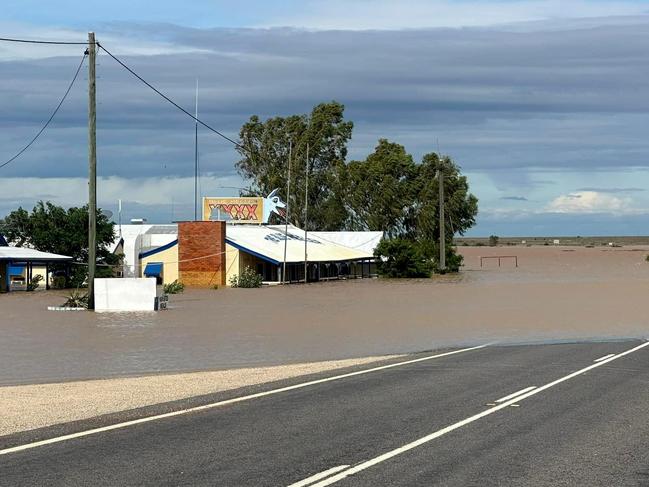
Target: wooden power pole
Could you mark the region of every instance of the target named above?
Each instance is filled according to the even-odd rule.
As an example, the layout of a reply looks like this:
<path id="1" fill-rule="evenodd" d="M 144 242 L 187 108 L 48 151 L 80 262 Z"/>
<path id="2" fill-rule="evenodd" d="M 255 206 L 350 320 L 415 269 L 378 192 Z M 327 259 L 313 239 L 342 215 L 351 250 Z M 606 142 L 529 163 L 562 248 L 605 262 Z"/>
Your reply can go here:
<path id="1" fill-rule="evenodd" d="M 444 196 L 444 162 L 440 155 L 438 174 L 439 196 L 439 210 L 440 244 L 439 269 L 440 273 L 444 273 L 446 269 L 446 258 L 445 235 L 445 219 Z"/>
<path id="2" fill-rule="evenodd" d="M 96 72 L 95 68 L 96 62 L 96 45 L 94 32 L 88 33 L 88 90 L 89 94 L 88 113 L 88 127 L 89 131 L 88 135 L 89 151 L 89 201 L 88 208 L 89 216 L 88 239 L 88 310 L 94 310 L 94 282 L 96 266 L 96 152 Z"/>
<path id="3" fill-rule="evenodd" d="M 306 284 L 308 281 L 308 211 L 309 177 L 309 143 L 307 142 L 306 150 L 305 189 L 305 196 L 304 219 L 304 246 L 304 280 Z"/>

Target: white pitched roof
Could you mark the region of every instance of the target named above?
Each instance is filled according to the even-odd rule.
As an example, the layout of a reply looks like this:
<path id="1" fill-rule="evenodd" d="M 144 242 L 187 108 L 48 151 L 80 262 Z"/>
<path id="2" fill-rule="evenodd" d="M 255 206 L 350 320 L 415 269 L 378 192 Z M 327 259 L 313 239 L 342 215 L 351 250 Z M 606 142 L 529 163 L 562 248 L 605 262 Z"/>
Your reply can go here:
<path id="1" fill-rule="evenodd" d="M 29 248 L 22 247 L 0 246 L 0 260 L 27 261 L 63 261 L 70 260 L 73 258 L 68 256 L 44 252 Z"/>
<path id="2" fill-rule="evenodd" d="M 383 232 L 379 231 L 315 231 L 307 233 L 327 241 L 353 249 L 372 254 L 383 237 Z"/>
<path id="3" fill-rule="evenodd" d="M 226 227 L 226 242 L 243 250 L 255 254 L 272 262 L 279 263 L 284 261 L 285 225 L 268 226 L 242 225 L 231 224 Z M 373 257 L 373 253 L 357 249 L 346 247 L 320 237 L 310 232 L 307 235 L 308 242 L 307 249 L 309 261 L 316 262 L 359 260 Z M 287 248 L 286 262 L 303 262 L 305 249 L 305 232 L 292 225 L 288 227 L 286 244 Z"/>

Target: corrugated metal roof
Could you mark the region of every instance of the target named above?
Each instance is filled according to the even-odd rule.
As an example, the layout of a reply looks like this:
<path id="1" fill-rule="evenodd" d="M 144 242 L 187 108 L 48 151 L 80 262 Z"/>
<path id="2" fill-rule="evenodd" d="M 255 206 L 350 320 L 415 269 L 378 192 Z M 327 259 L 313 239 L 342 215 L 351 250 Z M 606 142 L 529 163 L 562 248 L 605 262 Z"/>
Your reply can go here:
<path id="1" fill-rule="evenodd" d="M 226 230 L 226 241 L 236 247 L 258 255 L 272 262 L 279 263 L 284 261 L 284 244 L 286 239 L 287 253 L 286 262 L 304 262 L 305 232 L 294 226 L 289 226 L 286 233 L 284 225 L 270 226 L 236 225 L 227 225 Z M 326 262 L 360 260 L 374 257 L 372 252 L 349 248 L 307 233 L 308 242 L 307 246 L 308 260 L 312 262 Z"/>
<path id="2" fill-rule="evenodd" d="M 61 261 L 72 260 L 72 257 L 56 254 L 38 251 L 38 250 L 22 247 L 2 246 L 4 247 L 0 247 L 0 260 L 25 261 Z"/>
<path id="3" fill-rule="evenodd" d="M 148 234 L 168 234 L 177 235 L 178 231 L 177 224 L 171 224 L 169 225 L 154 225 L 147 229 L 145 233 Z"/>
<path id="4" fill-rule="evenodd" d="M 313 232 L 308 232 L 308 235 L 315 236 L 322 239 L 350 248 L 373 254 L 374 250 L 378 245 L 383 237 L 383 232 L 379 231 L 330 231 L 315 231 Z"/>

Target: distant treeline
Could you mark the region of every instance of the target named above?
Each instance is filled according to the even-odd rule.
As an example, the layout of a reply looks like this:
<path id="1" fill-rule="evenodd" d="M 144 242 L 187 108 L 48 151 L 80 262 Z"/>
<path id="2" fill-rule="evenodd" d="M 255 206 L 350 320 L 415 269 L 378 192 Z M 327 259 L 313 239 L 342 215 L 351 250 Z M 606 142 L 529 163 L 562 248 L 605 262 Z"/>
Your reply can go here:
<path id="1" fill-rule="evenodd" d="M 555 240 L 559 240 L 559 245 L 572 246 L 607 246 L 610 244 L 626 246 L 635 245 L 649 245 L 649 236 L 588 236 L 584 237 L 580 236 L 549 236 L 545 237 L 498 237 L 498 246 L 528 245 L 555 245 Z M 488 246 L 493 243 L 493 238 L 489 237 L 459 237 L 454 239 L 454 243 L 459 246 Z"/>

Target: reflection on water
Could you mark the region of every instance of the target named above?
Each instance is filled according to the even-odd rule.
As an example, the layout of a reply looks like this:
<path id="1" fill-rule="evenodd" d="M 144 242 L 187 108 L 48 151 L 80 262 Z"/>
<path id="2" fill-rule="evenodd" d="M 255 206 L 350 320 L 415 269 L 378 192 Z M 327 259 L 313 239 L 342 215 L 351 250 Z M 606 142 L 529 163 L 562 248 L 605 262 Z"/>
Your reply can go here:
<path id="1" fill-rule="evenodd" d="M 123 312 L 119 313 L 96 313 L 96 326 L 99 328 L 147 328 L 155 325 L 157 314 L 153 312 Z"/>
<path id="2" fill-rule="evenodd" d="M 501 250 L 488 248 L 466 250 L 463 273 L 416 280 L 364 280 L 256 289 L 230 289 L 191 291 L 171 297 L 171 310 L 157 313 L 71 313 L 46 311 L 46 305 L 60 304 L 62 298 L 53 293 L 14 293 L 0 296 L 0 384 L 12 384 L 279 364 L 428 350 L 453 345 L 471 345 L 495 340 L 517 342 L 649 335 L 643 303 L 649 289 L 649 266 L 641 252 L 605 252 L 595 248 L 563 253 L 560 249 L 506 249 L 518 252 L 520 268 L 479 268 L 479 256 Z"/>

